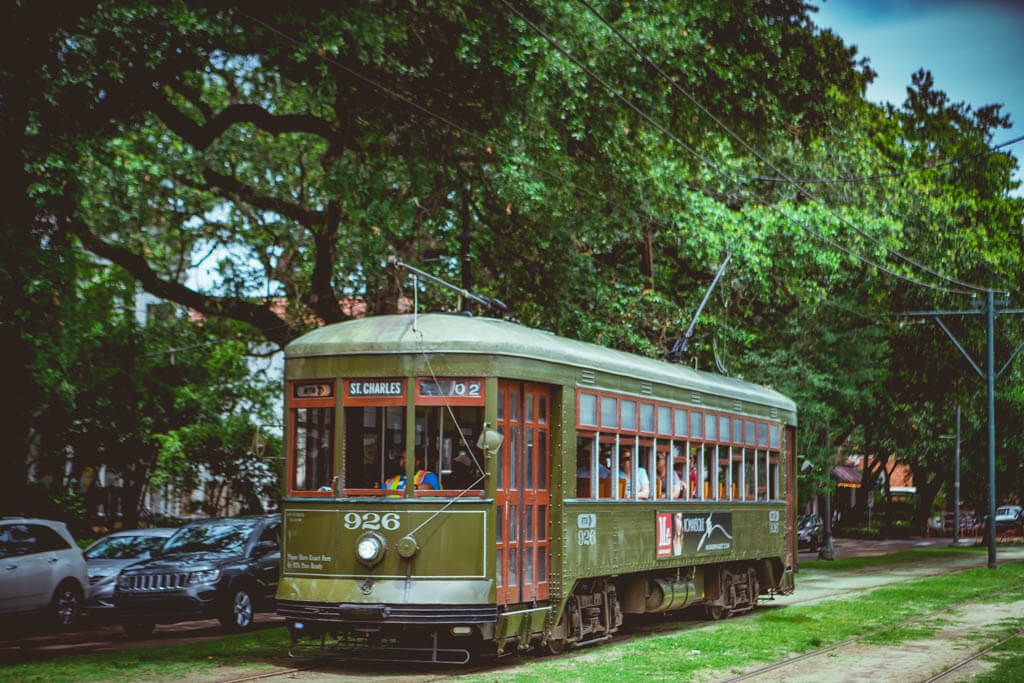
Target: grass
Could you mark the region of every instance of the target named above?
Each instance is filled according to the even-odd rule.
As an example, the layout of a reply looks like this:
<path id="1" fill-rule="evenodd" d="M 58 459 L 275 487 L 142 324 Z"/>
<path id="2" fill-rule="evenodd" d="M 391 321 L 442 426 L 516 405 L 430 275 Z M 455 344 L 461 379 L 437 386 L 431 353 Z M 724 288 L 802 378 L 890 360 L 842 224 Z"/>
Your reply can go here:
<path id="1" fill-rule="evenodd" d="M 761 610 L 751 618 L 722 624 L 714 629 L 690 629 L 666 635 L 640 638 L 624 643 L 581 652 L 558 659 L 531 663 L 528 669 L 502 670 L 500 680 L 537 681 L 614 680 L 619 679 L 692 680 L 726 672 L 737 673 L 763 663 L 775 661 L 784 656 L 814 650 L 861 634 L 878 631 L 869 641 L 877 645 L 888 645 L 928 636 L 941 627 L 944 617 L 893 627 L 897 622 L 922 613 L 978 598 L 996 590 L 1009 590 L 1002 600 L 1024 600 L 1024 564 L 1003 565 L 997 572 L 982 568 L 883 587 L 856 597 L 776 610 Z"/>
<path id="2" fill-rule="evenodd" d="M 1010 640 L 996 648 L 985 657 L 986 661 L 994 664 L 994 668 L 972 680 L 982 683 L 1004 683 L 1008 681 L 1024 681 L 1024 634 Z M 1024 619 L 1007 620 L 1005 627 L 1008 635 L 1017 633 L 1024 629 Z"/>
<path id="3" fill-rule="evenodd" d="M 6 666 L 0 671 L 0 679 L 26 681 L 144 680 L 178 680 L 193 676 L 214 675 L 218 667 L 251 668 L 252 673 L 282 667 L 294 666 L 294 662 L 289 662 L 286 652 L 290 639 L 285 628 L 275 628 L 242 635 L 238 635 L 180 646 L 159 646 L 143 649 L 133 649 L 112 653 L 59 657 L 48 661 L 17 664 Z"/>
<path id="4" fill-rule="evenodd" d="M 884 645 L 925 637 L 946 623 L 944 615 L 896 627 L 897 622 L 918 614 L 972 600 L 998 590 L 1010 590 L 994 600 L 1007 601 L 1024 599 L 1024 563 L 1011 563 L 993 571 L 981 568 L 886 586 L 848 598 L 785 608 L 763 607 L 749 618 L 715 624 L 715 628 L 689 628 L 674 632 L 638 637 L 626 642 L 578 651 L 558 658 L 540 660 L 524 657 L 518 666 L 500 668 L 471 680 L 572 681 L 578 680 L 699 679 L 712 673 L 737 672 L 792 654 L 817 649 L 857 635 L 878 631 L 869 642 Z M 181 646 L 162 646 L 111 653 L 61 657 L 48 661 L 3 666 L 0 679 L 23 681 L 156 680 L 234 676 L 294 666 L 285 654 L 290 640 L 285 629 L 279 628 Z M 958 556 L 976 549 L 926 549 L 880 557 L 852 558 L 829 563 L 804 563 L 827 571 L 911 563 L 937 557 Z M 999 649 L 999 667 L 1007 667 L 998 682 L 1024 679 L 1022 652 L 1024 639 L 1017 638 Z M 1017 621 L 1001 625 L 1007 636 L 1024 627 Z"/>
<path id="5" fill-rule="evenodd" d="M 926 548 L 897 552 L 884 555 L 842 558 L 830 561 L 826 560 L 816 560 L 800 563 L 801 570 L 805 569 L 819 571 L 844 571 L 902 564 L 912 564 L 941 559 L 947 559 L 963 557 L 969 555 L 978 555 L 987 553 L 987 548 L 974 546 L 951 548 Z"/>

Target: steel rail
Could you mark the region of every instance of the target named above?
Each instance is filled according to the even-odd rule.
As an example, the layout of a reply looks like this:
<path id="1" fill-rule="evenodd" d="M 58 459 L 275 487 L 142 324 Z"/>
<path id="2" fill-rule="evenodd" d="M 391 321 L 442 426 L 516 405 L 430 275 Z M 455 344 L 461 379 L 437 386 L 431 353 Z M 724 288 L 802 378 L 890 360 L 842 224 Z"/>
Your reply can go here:
<path id="1" fill-rule="evenodd" d="M 757 676 L 784 668 L 796 663 L 810 659 L 859 642 L 867 638 L 878 635 L 902 626 L 924 620 L 931 617 L 948 612 L 985 599 L 1006 593 L 1012 590 L 1024 587 L 1024 582 L 1017 584 L 968 599 L 940 609 L 913 616 L 904 620 L 878 628 L 814 650 L 761 667 L 732 678 L 724 679 L 725 683 L 732 683 L 749 679 Z"/>
<path id="2" fill-rule="evenodd" d="M 943 679 L 967 665 L 987 654 L 996 648 L 1013 639 L 1024 636 L 1024 629 L 1021 630 L 984 649 L 965 659 L 954 666 L 926 680 L 925 683 L 932 683 Z"/>

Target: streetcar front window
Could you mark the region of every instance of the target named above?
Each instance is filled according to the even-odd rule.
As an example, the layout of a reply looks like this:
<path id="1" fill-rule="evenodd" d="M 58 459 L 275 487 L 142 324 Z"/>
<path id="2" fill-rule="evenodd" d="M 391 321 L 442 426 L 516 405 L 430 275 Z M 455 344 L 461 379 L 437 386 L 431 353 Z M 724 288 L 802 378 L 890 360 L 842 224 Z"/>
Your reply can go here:
<path id="1" fill-rule="evenodd" d="M 361 406 L 345 408 L 345 463 L 344 486 L 345 490 L 380 490 L 387 487 L 401 489 L 405 473 L 403 457 L 406 453 L 405 442 L 405 408 L 394 406 Z"/>
<path id="2" fill-rule="evenodd" d="M 482 452 L 475 446 L 482 430 L 484 407 L 468 406 L 416 406 L 415 449 L 417 461 L 427 472 L 435 474 L 442 490 L 457 491 L 468 489 L 479 490 L 484 488 L 483 468 L 484 461 Z"/>
<path id="3" fill-rule="evenodd" d="M 331 496 L 334 490 L 335 416 L 336 405 L 335 384 L 333 380 L 310 380 L 290 382 L 290 435 L 288 485 L 289 492 L 294 495 Z"/>

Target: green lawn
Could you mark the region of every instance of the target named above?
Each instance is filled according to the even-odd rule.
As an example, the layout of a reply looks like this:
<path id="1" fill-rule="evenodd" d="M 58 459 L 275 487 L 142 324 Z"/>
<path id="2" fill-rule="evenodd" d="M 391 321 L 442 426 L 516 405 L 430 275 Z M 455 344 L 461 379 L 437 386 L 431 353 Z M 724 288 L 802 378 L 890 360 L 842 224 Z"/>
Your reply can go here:
<path id="1" fill-rule="evenodd" d="M 815 649 L 864 633 L 880 631 L 869 640 L 874 643 L 895 643 L 929 634 L 942 620 L 937 620 L 891 628 L 895 623 L 913 615 L 975 599 L 999 590 L 1010 591 L 998 599 L 1007 601 L 1024 599 L 1024 562 L 1003 565 L 996 571 L 980 568 L 883 587 L 845 599 L 783 608 L 762 607 L 750 617 L 717 624 L 714 629 L 690 628 L 586 649 L 557 658 L 521 659 L 518 666 L 501 668 L 474 680 L 615 680 L 627 675 L 632 680 L 643 678 L 685 680 L 710 672 L 736 671 L 786 655 Z M 0 678 L 19 681 L 152 680 L 237 676 L 296 664 L 287 658 L 288 634 L 281 628 L 183 646 L 163 646 L 115 653 L 62 657 L 47 662 L 10 665 L 1 670 Z M 881 558 L 857 558 L 827 563 L 829 571 L 918 561 L 948 552 L 960 554 L 974 549 L 918 550 Z M 1001 647 L 1007 672 L 997 680 L 1021 680 L 1021 638 Z M 1005 636 L 1023 627 L 1019 624 L 1007 624 Z M 802 566 L 824 569 L 818 562 Z"/>

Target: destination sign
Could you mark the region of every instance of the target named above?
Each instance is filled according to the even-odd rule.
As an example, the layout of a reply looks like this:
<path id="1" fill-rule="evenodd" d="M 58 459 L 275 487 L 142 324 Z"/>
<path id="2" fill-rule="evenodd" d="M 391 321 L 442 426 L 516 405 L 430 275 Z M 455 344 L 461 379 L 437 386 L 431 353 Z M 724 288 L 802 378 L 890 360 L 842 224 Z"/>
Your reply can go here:
<path id="1" fill-rule="evenodd" d="M 298 399 L 317 398 L 329 398 L 333 396 L 334 390 L 333 382 L 314 382 L 309 383 L 297 383 L 293 384 L 293 397 Z"/>
<path id="2" fill-rule="evenodd" d="M 466 397 L 482 397 L 482 381 L 474 379 L 434 380 L 420 380 L 420 396 Z"/>
<path id="3" fill-rule="evenodd" d="M 404 395 L 404 380 L 351 380 L 347 382 L 347 396 L 354 398 L 389 397 L 400 397 Z"/>

